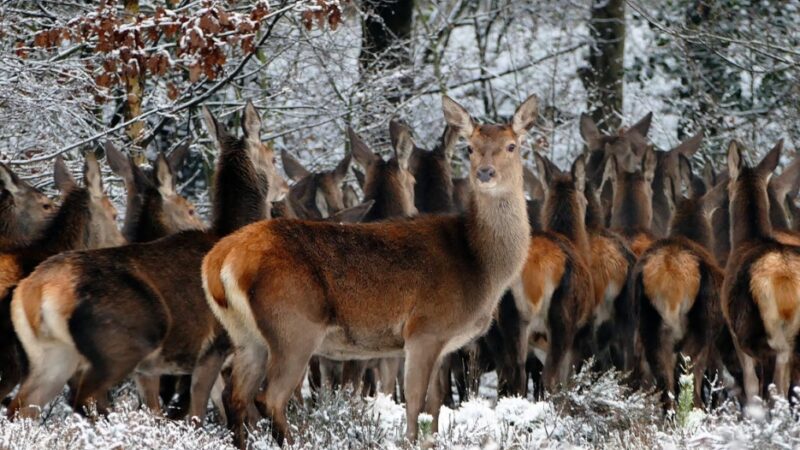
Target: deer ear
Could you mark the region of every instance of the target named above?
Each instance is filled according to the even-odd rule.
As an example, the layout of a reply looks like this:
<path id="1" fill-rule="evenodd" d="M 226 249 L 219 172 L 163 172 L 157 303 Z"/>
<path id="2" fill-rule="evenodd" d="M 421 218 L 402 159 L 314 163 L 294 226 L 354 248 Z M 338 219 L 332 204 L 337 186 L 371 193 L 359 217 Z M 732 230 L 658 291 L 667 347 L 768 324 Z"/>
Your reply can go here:
<path id="1" fill-rule="evenodd" d="M 535 94 L 528 97 L 517 109 L 514 114 L 512 122 L 512 130 L 519 136 L 525 135 L 535 123 L 538 117 L 538 108 L 539 102 L 538 98 Z"/>
<path id="2" fill-rule="evenodd" d="M 793 198 L 797 197 L 800 186 L 800 156 L 796 156 L 793 162 L 786 167 L 780 175 L 773 178 L 770 183 L 775 191 L 779 198 L 783 198 L 787 196 Z"/>
<path id="3" fill-rule="evenodd" d="M 351 127 L 348 127 L 347 131 L 351 146 L 352 153 L 355 160 L 362 168 L 366 169 L 372 163 L 380 158 L 379 156 L 372 152 L 366 144 L 355 132 Z"/>
<path id="4" fill-rule="evenodd" d="M 434 150 L 434 152 L 440 153 L 448 160 L 452 160 L 459 137 L 457 129 L 446 124 L 440 143 Z"/>
<path id="5" fill-rule="evenodd" d="M 771 177 L 779 162 L 783 146 L 783 139 L 781 139 L 764 157 L 757 167 L 758 173 L 768 179 Z"/>
<path id="6" fill-rule="evenodd" d="M 291 180 L 298 181 L 311 174 L 299 161 L 292 157 L 284 148 L 281 152 L 281 160 L 283 165 L 284 171 Z"/>
<path id="7" fill-rule="evenodd" d="M 84 182 L 90 193 L 93 197 L 98 198 L 103 195 L 103 188 L 101 172 L 96 158 L 93 152 L 90 151 L 85 154 L 84 171 Z"/>
<path id="8" fill-rule="evenodd" d="M 126 185 L 130 185 L 133 181 L 133 176 L 130 163 L 127 157 L 122 154 L 109 140 L 104 143 L 104 148 L 108 164 L 112 171 L 113 172 L 122 178 Z"/>
<path id="9" fill-rule="evenodd" d="M 638 133 L 642 138 L 646 137 L 649 131 L 651 125 L 652 119 L 652 112 L 648 112 L 645 116 L 636 123 L 629 128 L 628 132 L 634 131 Z"/>
<path id="10" fill-rule="evenodd" d="M 608 155 L 606 161 L 604 168 L 601 184 L 597 192 L 603 192 L 607 183 L 611 183 L 612 188 L 616 183 L 618 172 L 618 166 L 617 159 L 615 155 Z"/>
<path id="11" fill-rule="evenodd" d="M 461 137 L 466 138 L 470 136 L 474 129 L 474 122 L 467 110 L 459 104 L 446 95 L 442 97 L 442 104 L 444 116 L 447 124 L 456 129 Z"/>
<path id="12" fill-rule="evenodd" d="M 647 181 L 651 183 L 654 178 L 655 173 L 657 165 L 657 156 L 651 145 L 649 146 L 645 152 L 643 157 L 642 164 L 642 169 L 644 176 Z"/>
<path id="13" fill-rule="evenodd" d="M 343 187 L 343 202 L 346 207 L 349 208 L 357 206 L 359 203 L 359 197 L 354 187 L 348 184 Z"/>
<path id="14" fill-rule="evenodd" d="M 352 157 L 352 153 L 347 153 L 344 158 L 340 161 L 334 170 L 334 177 L 336 180 L 337 184 L 341 182 L 345 177 L 348 171 Z"/>
<path id="15" fill-rule="evenodd" d="M 56 186 L 62 193 L 66 193 L 76 186 L 76 182 L 66 165 L 61 155 L 58 155 L 55 160 L 54 167 L 54 181 Z"/>
<path id="16" fill-rule="evenodd" d="M 537 152 L 533 152 L 539 174 L 544 181 L 545 189 L 547 189 L 551 183 L 554 175 L 553 169 L 553 165 L 546 156 L 542 155 Z"/>
<path id="17" fill-rule="evenodd" d="M 342 223 L 356 223 L 361 221 L 368 214 L 375 202 L 375 200 L 370 200 L 358 205 L 344 209 L 336 213 L 329 218 L 328 221 Z"/>
<path id="18" fill-rule="evenodd" d="M 183 166 L 187 158 L 190 153 L 190 145 L 191 143 L 188 139 L 186 142 L 180 145 L 171 152 L 167 158 L 170 168 L 173 174 L 175 174 L 179 172 Z"/>
<path id="19" fill-rule="evenodd" d="M 203 105 L 202 112 L 207 131 L 209 133 L 209 137 L 219 146 L 222 139 L 229 134 L 225 125 L 218 122 L 218 121 L 208 108 L 209 107 Z"/>
<path id="20" fill-rule="evenodd" d="M 670 211 L 674 211 L 675 207 L 679 194 L 679 187 L 676 186 L 672 177 L 667 175 L 664 179 L 663 190 L 664 188 L 664 194 L 667 200 Z"/>
<path id="21" fill-rule="evenodd" d="M 602 136 L 596 124 L 590 115 L 586 113 L 582 113 L 579 122 L 579 126 L 580 134 L 590 151 L 601 150 L 601 138 Z"/>
<path id="22" fill-rule="evenodd" d="M 584 192 L 586 184 L 586 171 L 585 156 L 582 154 L 574 161 L 571 170 L 573 180 L 576 190 L 582 193 Z"/>
<path id="23" fill-rule="evenodd" d="M 362 191 L 365 185 L 365 174 L 361 171 L 354 167 L 353 170 L 354 175 L 359 186 L 362 189 Z"/>
<path id="24" fill-rule="evenodd" d="M 529 194 L 533 200 L 542 201 L 545 197 L 545 188 L 540 180 L 527 166 L 523 166 L 523 175 L 525 186 Z"/>
<path id="25" fill-rule="evenodd" d="M 9 193 L 14 194 L 18 193 L 20 189 L 19 181 L 15 174 L 4 164 L 0 163 L 0 191 L 3 189 L 7 190 Z"/>
<path id="26" fill-rule="evenodd" d="M 242 123 L 242 128 L 246 139 L 250 142 L 257 145 L 261 143 L 260 135 L 261 129 L 261 119 L 252 101 L 248 100 L 244 110 L 244 113 Z"/>
<path id="27" fill-rule="evenodd" d="M 169 163 L 163 153 L 159 153 L 155 162 L 155 179 L 157 187 L 162 196 L 169 196 L 175 193 L 175 180 Z"/>
<path id="28" fill-rule="evenodd" d="M 722 206 L 727 197 L 727 177 L 721 177 L 717 184 L 703 195 L 701 199 L 704 211 L 707 217 L 711 217 L 715 210 Z"/>
<path id="29" fill-rule="evenodd" d="M 409 159 L 415 147 L 415 144 L 409 127 L 401 122 L 393 119 L 390 123 L 390 136 L 395 155 L 402 168 L 407 169 Z"/>
<path id="30" fill-rule="evenodd" d="M 692 186 L 693 174 L 690 159 L 682 154 L 678 154 L 679 168 L 680 182 L 683 186 L 687 186 L 690 191 L 690 197 L 693 193 Z M 678 190 L 680 191 L 680 186 L 678 186 Z"/>
<path id="31" fill-rule="evenodd" d="M 728 146 L 727 155 L 727 159 L 729 178 L 732 180 L 736 180 L 744 164 L 743 157 L 739 144 L 733 139 Z"/>
<path id="32" fill-rule="evenodd" d="M 702 129 L 693 136 L 685 141 L 681 143 L 671 151 L 676 152 L 688 157 L 690 157 L 696 153 L 700 148 L 704 136 L 704 132 Z"/>

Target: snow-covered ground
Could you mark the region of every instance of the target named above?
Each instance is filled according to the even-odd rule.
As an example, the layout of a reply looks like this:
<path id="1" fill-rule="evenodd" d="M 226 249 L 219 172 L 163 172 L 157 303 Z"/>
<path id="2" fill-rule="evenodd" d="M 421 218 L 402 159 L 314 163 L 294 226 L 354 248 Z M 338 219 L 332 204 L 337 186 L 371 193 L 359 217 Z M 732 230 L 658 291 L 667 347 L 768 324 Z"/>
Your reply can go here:
<path id="1" fill-rule="evenodd" d="M 427 443 L 435 443 L 436 448 L 457 449 L 594 448 L 692 448 L 739 449 L 798 448 L 800 444 L 800 424 L 797 420 L 799 410 L 782 400 L 773 399 L 771 408 L 749 408 L 745 418 L 731 402 L 709 412 L 691 410 L 683 417 L 663 418 L 654 396 L 632 391 L 620 384 L 615 374 L 594 375 L 578 374 L 563 392 L 540 402 L 519 398 L 493 398 L 489 395 L 467 401 L 454 411 L 443 407 L 439 434 L 430 436 L 430 416 L 420 417 Z M 202 428 L 157 417 L 139 408 L 131 389 L 126 389 L 120 394 L 113 413 L 91 421 L 70 413 L 62 404 L 47 410 L 43 422 L 0 420 L 0 448 L 5 449 L 184 449 L 208 449 L 219 450 L 233 448 L 229 434 L 217 425 L 209 424 Z M 384 396 L 362 400 L 346 392 L 323 396 L 316 405 L 292 406 L 290 412 L 290 421 L 294 430 L 295 443 L 290 448 L 305 449 L 404 449 L 403 436 L 405 425 L 404 407 Z M 267 424 L 263 423 L 252 435 L 250 444 L 253 449 L 277 449 L 269 435 Z M 486 375 L 482 385 L 491 385 L 494 375 Z"/>

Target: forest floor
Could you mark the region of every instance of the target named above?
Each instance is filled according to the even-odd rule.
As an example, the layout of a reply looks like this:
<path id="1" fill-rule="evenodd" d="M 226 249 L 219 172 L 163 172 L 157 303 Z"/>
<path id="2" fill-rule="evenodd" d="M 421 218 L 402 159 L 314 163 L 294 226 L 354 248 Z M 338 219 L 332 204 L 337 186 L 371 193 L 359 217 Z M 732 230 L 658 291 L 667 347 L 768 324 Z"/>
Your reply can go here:
<path id="1" fill-rule="evenodd" d="M 678 411 L 665 419 L 654 395 L 629 390 L 620 383 L 618 374 L 591 375 L 583 373 L 575 376 L 566 390 L 543 401 L 515 398 L 494 398 L 494 374 L 484 376 L 479 397 L 463 403 L 455 410 L 443 408 L 439 434 L 430 435 L 430 416 L 421 417 L 421 427 L 428 443 L 435 442 L 436 448 L 457 449 L 602 448 L 653 448 L 786 449 L 800 446 L 799 410 L 784 400 L 772 399 L 769 408 L 749 407 L 744 415 L 733 402 L 726 402 L 710 412 L 691 408 L 691 395 L 678 398 Z M 92 421 L 72 413 L 62 400 L 43 410 L 44 420 L 35 422 L 0 419 L 0 449 L 201 449 L 220 450 L 233 448 L 229 432 L 214 423 L 214 417 L 202 428 L 157 417 L 141 407 L 130 384 L 119 391 L 113 413 Z M 294 431 L 295 443 L 291 449 L 404 449 L 405 409 L 384 395 L 363 400 L 347 392 L 325 395 L 313 406 L 294 406 L 290 408 L 290 422 Z M 264 422 L 251 436 L 250 447 L 254 449 L 277 449 Z M 691 385 L 691 380 L 684 377 L 681 383 Z"/>

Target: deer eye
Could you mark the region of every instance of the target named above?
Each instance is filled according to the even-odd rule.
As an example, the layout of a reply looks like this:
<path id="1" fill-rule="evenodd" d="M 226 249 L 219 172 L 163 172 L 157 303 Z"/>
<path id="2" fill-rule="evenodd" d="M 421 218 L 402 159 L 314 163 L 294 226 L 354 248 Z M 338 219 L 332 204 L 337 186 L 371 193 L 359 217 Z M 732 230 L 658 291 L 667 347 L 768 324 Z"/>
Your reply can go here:
<path id="1" fill-rule="evenodd" d="M 195 214 L 195 210 L 193 209 L 189 209 L 188 213 L 191 217 L 192 216 Z"/>
<path id="2" fill-rule="evenodd" d="M 275 157 L 272 158 L 272 163 L 275 164 L 277 163 L 277 158 Z"/>
<path id="3" fill-rule="evenodd" d="M 47 211 L 51 209 L 52 207 L 52 205 L 48 203 L 44 204 L 43 205 L 43 209 Z"/>
<path id="4" fill-rule="evenodd" d="M 516 148 L 516 145 L 514 144 L 509 144 L 507 147 L 507 151 L 509 152 L 513 152 Z"/>
<path id="5" fill-rule="evenodd" d="M 468 146 L 466 147 L 468 154 L 472 154 L 473 152 L 473 148 L 470 146 Z"/>

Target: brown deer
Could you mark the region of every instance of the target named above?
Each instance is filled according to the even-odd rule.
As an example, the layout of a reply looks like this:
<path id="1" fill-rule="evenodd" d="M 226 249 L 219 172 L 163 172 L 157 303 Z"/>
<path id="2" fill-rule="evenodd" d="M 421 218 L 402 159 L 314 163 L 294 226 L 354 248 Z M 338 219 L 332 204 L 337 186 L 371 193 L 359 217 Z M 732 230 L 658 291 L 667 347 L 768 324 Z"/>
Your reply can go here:
<path id="1" fill-rule="evenodd" d="M 277 442 L 290 438 L 285 409 L 292 391 L 299 383 L 311 354 L 340 359 L 405 356 L 407 414 L 407 439 L 416 441 L 418 416 L 428 395 L 431 405 L 442 404 L 438 383 L 430 383 L 442 357 L 486 331 L 502 293 L 523 267 L 531 236 L 526 216 L 520 143 L 537 116 L 537 98 L 531 97 L 518 108 L 510 125 L 478 125 L 464 108 L 446 96 L 442 107 L 447 121 L 469 144 L 474 196 L 468 214 L 457 216 L 424 216 L 414 220 L 345 225 L 289 220 L 258 222 L 222 240 L 204 259 L 203 274 L 208 303 L 229 333 L 237 349 L 232 374 L 235 437 L 240 446 L 244 444 L 244 423 L 253 425 L 260 415 L 253 402 L 265 373 L 269 384 L 262 396 Z M 353 146 L 354 157 L 364 153 L 374 165 L 383 162 Z M 365 188 L 367 197 L 376 175 L 368 172 Z M 433 413 L 433 430 L 438 426 L 438 405 Z"/>
<path id="2" fill-rule="evenodd" d="M 92 152 L 86 154 L 84 169 L 84 186 L 78 186 L 61 158 L 56 158 L 54 178 L 56 185 L 64 194 L 62 205 L 42 229 L 37 237 L 28 243 L 0 253 L 0 342 L 2 346 L 0 353 L 0 398 L 4 398 L 19 382 L 24 370 L 25 362 L 12 328 L 10 306 L 12 293 L 16 285 L 29 274 L 43 261 L 53 255 L 70 250 L 120 245 L 125 241 L 116 226 L 116 211 L 103 190 L 100 169 Z"/>
<path id="3" fill-rule="evenodd" d="M 181 168 L 189 152 L 189 143 L 181 144 L 167 156 L 159 153 L 152 171 L 147 171 L 136 165 L 131 157 L 126 157 L 108 141 L 104 146 L 108 163 L 114 173 L 121 177 L 126 187 L 127 201 L 125 218 L 122 231 L 128 243 L 148 242 L 182 230 L 202 228 L 203 224 L 197 215 L 193 204 L 176 191 L 176 174 Z"/>
<path id="4" fill-rule="evenodd" d="M 4 164 L 0 164 L 0 251 L 21 246 L 37 235 L 42 226 L 51 218 L 56 209 L 54 204 L 49 198 L 20 178 Z"/>
<path id="5" fill-rule="evenodd" d="M 645 151 L 640 166 L 631 171 L 618 164 L 616 156 L 610 156 L 606 163 L 601 191 L 608 185 L 612 186 L 611 222 L 610 228 L 624 237 L 635 255 L 640 256 L 656 238 L 650 230 L 653 216 L 652 199 L 652 186 L 657 164 L 656 155 L 651 146 Z"/>
<path id="6" fill-rule="evenodd" d="M 646 361 L 660 391 L 665 409 L 671 409 L 676 395 L 677 354 L 682 353 L 690 357 L 694 376 L 694 402 L 697 407 L 703 406 L 702 389 L 706 368 L 715 368 L 715 345 L 724 326 L 721 316 L 720 295 L 724 275 L 710 252 L 713 238 L 709 215 L 724 197 L 725 183 L 721 183 L 706 193 L 692 190 L 692 176 L 690 162 L 682 153 L 679 157 L 680 176 L 666 176 L 662 183 L 670 210 L 674 211 L 668 237 L 657 240 L 641 255 L 631 276 L 631 281 L 639 311 L 639 333 Z M 681 186 L 688 184 L 689 198 L 681 196 Z"/>
<path id="7" fill-rule="evenodd" d="M 732 247 L 726 268 L 722 292 L 722 310 L 734 339 L 744 378 L 744 388 L 747 401 L 762 393 L 756 369 L 758 365 L 769 367 L 774 364 L 773 380 L 780 395 L 788 395 L 791 373 L 800 325 L 800 247 L 781 243 L 775 238 L 769 214 L 768 182 L 779 161 L 783 142 L 781 141 L 754 167 L 747 166 L 740 146 L 733 141 L 728 149 L 730 218 Z"/>
<path id="8" fill-rule="evenodd" d="M 652 122 L 652 113 L 648 113 L 641 119 L 627 129 L 623 128 L 619 129 L 616 134 L 605 134 L 601 132 L 589 114 L 582 114 L 579 121 L 579 130 L 589 152 L 586 164 L 587 168 L 587 176 L 594 187 L 598 188 L 605 225 L 609 225 L 610 221 L 612 205 L 612 196 L 611 185 L 603 185 L 603 174 L 608 159 L 613 155 L 621 167 L 631 171 L 638 166 L 648 146 L 646 138 Z"/>
<path id="9" fill-rule="evenodd" d="M 281 154 L 282 161 L 286 174 L 296 182 L 289 190 L 286 203 L 290 213 L 288 217 L 300 218 L 314 220 L 330 217 L 345 208 L 343 193 L 341 186 L 342 182 L 348 171 L 350 164 L 351 156 L 349 152 L 333 170 L 311 173 L 303 165 L 284 150 Z"/>
<path id="10" fill-rule="evenodd" d="M 667 177 L 675 178 L 679 173 L 680 155 L 690 158 L 699 150 L 705 133 L 701 129 L 696 134 L 669 151 L 655 151 L 657 160 L 656 169 L 652 184 L 652 201 L 653 215 L 651 227 L 651 232 L 658 237 L 663 237 L 667 235 L 672 212 L 670 200 L 666 197 L 664 184 Z"/>
<path id="11" fill-rule="evenodd" d="M 247 103 L 242 120 L 243 138 L 236 138 L 205 109 L 204 114 L 210 135 L 220 148 L 214 185 L 213 227 L 211 231 L 187 230 L 154 241 L 109 249 L 62 254 L 48 260 L 18 286 L 11 305 L 14 326 L 30 362 L 30 372 L 8 410 L 9 417 L 18 411 L 27 416 L 34 415 L 61 390 L 66 381 L 80 371 L 73 404 L 84 407 L 92 398 L 100 402 L 108 389 L 134 372 L 146 405 L 155 411 L 159 410 L 159 375 L 192 375 L 190 415 L 203 421 L 210 392 L 228 349 L 227 337 L 205 303 L 199 269 L 204 255 L 210 250 L 218 237 L 267 215 L 268 182 L 275 176 L 274 153 L 260 141 L 261 121 L 252 103 Z M 98 404 L 98 410 L 104 410 L 106 405 Z"/>
<path id="12" fill-rule="evenodd" d="M 623 237 L 604 226 L 604 215 L 596 192 L 588 179 L 583 193 L 587 201 L 585 222 L 590 248 L 589 267 L 591 271 L 594 289 L 596 308 L 593 320 L 594 336 L 596 347 L 596 363 L 600 369 L 608 369 L 612 364 L 619 370 L 631 370 L 634 357 L 634 342 L 636 318 L 627 280 L 635 263 L 636 258 Z"/>
<path id="13" fill-rule="evenodd" d="M 519 279 L 512 289 L 523 324 L 520 328 L 521 334 L 517 342 L 518 352 L 517 394 L 525 394 L 527 347 L 533 333 L 544 334 L 549 346 L 544 363 L 542 378 L 546 389 L 553 393 L 559 384 L 567 381 L 572 365 L 578 363 L 580 357 L 585 356 L 578 347 L 583 343 L 595 306 L 594 292 L 588 263 L 590 248 L 585 226 L 586 201 L 583 193 L 586 182 L 586 169 L 584 156 L 580 156 L 573 164 L 570 173 L 563 172 L 541 155 L 535 153 L 537 164 L 544 180 L 545 198 L 541 213 L 541 220 L 545 231 L 532 233 L 526 262 Z"/>

